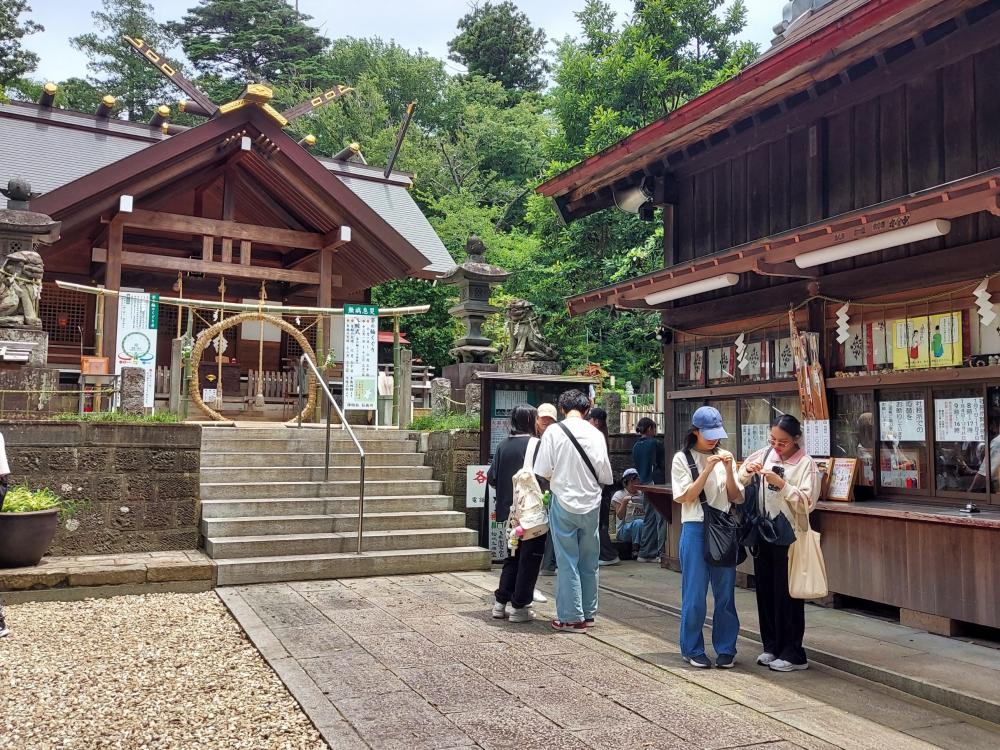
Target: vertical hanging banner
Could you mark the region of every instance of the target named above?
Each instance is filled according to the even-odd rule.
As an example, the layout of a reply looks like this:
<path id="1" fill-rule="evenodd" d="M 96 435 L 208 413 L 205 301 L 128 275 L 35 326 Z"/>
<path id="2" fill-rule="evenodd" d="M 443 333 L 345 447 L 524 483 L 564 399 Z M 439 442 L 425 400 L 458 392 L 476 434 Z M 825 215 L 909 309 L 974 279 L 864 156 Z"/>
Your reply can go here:
<path id="1" fill-rule="evenodd" d="M 118 309 L 115 374 L 120 376 L 123 367 L 141 367 L 145 372 L 144 406 L 151 409 L 154 405 L 157 332 L 158 328 L 159 294 L 123 292 L 119 295 Z"/>
<path id="2" fill-rule="evenodd" d="M 343 389 L 345 410 L 363 410 L 368 411 L 377 409 L 377 390 L 378 368 L 377 358 L 378 336 L 378 306 L 349 304 L 344 306 L 344 380 Z"/>

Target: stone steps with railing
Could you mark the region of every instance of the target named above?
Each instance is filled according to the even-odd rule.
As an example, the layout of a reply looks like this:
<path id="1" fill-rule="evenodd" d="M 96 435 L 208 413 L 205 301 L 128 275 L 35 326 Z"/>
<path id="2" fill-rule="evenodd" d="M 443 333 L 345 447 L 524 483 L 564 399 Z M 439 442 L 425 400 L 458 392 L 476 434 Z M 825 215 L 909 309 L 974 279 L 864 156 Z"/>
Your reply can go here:
<path id="1" fill-rule="evenodd" d="M 441 494 L 441 483 L 431 478 L 432 468 L 425 467 L 415 439 L 405 431 L 356 429 L 357 438 L 366 452 L 365 505 L 362 552 L 358 555 L 357 534 L 359 497 L 360 457 L 351 438 L 335 426 L 330 436 L 330 478 L 325 478 L 327 431 L 313 426 L 293 427 L 277 426 L 203 428 L 201 482 L 202 533 L 206 552 L 216 561 L 219 585 L 273 581 L 481 569 L 489 567 L 489 553 L 477 546 L 477 533 L 464 528 L 464 514 L 453 510 L 453 499 Z"/>

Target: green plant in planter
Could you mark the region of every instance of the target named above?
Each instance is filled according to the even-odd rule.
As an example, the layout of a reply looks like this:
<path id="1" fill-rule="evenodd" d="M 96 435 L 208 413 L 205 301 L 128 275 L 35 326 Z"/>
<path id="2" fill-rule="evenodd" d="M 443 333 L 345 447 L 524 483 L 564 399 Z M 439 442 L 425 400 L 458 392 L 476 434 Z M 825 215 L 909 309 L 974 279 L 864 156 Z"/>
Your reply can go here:
<path id="1" fill-rule="evenodd" d="M 54 509 L 58 509 L 61 521 L 66 521 L 76 516 L 86 504 L 86 502 L 66 498 L 62 498 L 49 489 L 45 488 L 35 490 L 22 483 L 9 488 L 0 508 L 0 512 L 11 513 L 27 513 Z"/>

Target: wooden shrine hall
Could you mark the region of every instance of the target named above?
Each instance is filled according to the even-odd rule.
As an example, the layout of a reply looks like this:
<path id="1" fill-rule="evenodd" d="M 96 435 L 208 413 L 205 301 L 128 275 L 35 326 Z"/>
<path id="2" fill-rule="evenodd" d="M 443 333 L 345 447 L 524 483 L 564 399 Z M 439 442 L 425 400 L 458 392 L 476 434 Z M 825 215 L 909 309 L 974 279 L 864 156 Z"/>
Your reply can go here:
<path id="1" fill-rule="evenodd" d="M 114 356 L 117 299 L 107 295 L 103 315 L 103 352 L 95 352 L 96 297 L 55 287 L 56 280 L 195 299 L 256 303 L 264 292 L 268 304 L 329 307 L 369 300 L 371 287 L 387 280 L 406 277 L 432 279 L 453 267 L 453 260 L 409 193 L 412 177 L 345 158 L 318 157 L 284 130 L 285 118 L 268 104 L 270 90 L 254 85 L 239 100 L 219 107 L 212 118 L 188 130 L 57 109 L 42 103 L 0 103 L 0 162 L 9 177 L 24 176 L 39 193 L 30 206 L 62 222 L 61 240 L 41 250 L 46 268 L 40 315 L 50 338 L 49 364 L 76 371 L 82 354 Z M 229 360 L 257 364 L 258 336 L 265 335 L 263 369 L 282 370 L 300 353 L 297 343 L 286 335 L 249 334 L 236 328 L 226 332 Z M 179 329 L 177 307 L 162 307 L 157 361 L 170 363 L 170 341 Z M 318 343 L 315 326 L 309 329 L 310 342 L 326 352 L 336 334 L 329 325 Z"/>

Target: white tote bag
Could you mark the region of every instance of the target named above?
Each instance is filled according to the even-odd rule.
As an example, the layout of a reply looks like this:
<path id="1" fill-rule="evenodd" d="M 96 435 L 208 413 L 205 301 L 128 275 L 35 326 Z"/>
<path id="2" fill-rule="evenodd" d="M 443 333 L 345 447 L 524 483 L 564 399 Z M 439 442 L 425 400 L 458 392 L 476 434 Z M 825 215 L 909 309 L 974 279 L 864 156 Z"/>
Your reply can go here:
<path id="1" fill-rule="evenodd" d="M 529 438 L 523 465 L 513 476 L 513 501 L 508 523 L 512 529 L 519 525 L 523 530 L 522 540 L 530 540 L 548 532 L 548 517 L 543 501 L 543 495 L 533 470 L 534 453 L 539 442 L 537 438 Z"/>
<path id="2" fill-rule="evenodd" d="M 811 528 L 808 513 L 799 513 L 793 506 L 792 510 L 795 521 L 796 541 L 789 547 L 788 558 L 788 583 L 789 593 L 792 598 L 806 600 L 820 599 L 828 595 L 828 581 L 821 546 L 821 534 Z M 804 521 L 804 526 L 799 528 L 800 516 Z"/>

